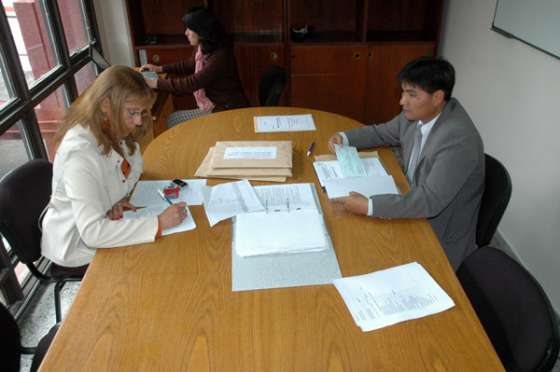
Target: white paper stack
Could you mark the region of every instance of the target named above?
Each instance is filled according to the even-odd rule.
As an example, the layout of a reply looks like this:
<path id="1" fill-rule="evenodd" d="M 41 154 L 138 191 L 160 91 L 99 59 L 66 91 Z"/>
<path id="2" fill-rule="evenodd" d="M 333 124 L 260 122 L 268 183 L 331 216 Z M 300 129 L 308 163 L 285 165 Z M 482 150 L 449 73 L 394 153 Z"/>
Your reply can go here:
<path id="1" fill-rule="evenodd" d="M 415 262 L 359 276 L 336 279 L 333 282 L 347 306 L 357 325 L 365 332 L 377 329 L 408 320 L 415 319 L 444 311 L 455 306 L 451 299 L 420 264 Z"/>
<path id="2" fill-rule="evenodd" d="M 305 114 L 301 115 L 293 115 L 271 116 L 254 116 L 255 133 L 281 132 L 310 131 L 316 130 L 315 124 L 311 114 Z"/>

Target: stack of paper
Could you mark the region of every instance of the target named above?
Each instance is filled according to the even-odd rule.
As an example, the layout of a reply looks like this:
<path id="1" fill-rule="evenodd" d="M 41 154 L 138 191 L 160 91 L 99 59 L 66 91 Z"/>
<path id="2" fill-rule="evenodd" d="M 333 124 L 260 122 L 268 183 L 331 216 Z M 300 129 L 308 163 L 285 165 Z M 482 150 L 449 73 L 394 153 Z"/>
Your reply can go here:
<path id="1" fill-rule="evenodd" d="M 339 160 L 331 160 L 335 156 L 324 156 L 316 157 L 316 159 L 325 159 L 315 161 L 313 164 L 321 186 L 325 188 L 330 199 L 348 196 L 351 191 L 357 192 L 369 198 L 374 195 L 385 194 L 398 194 L 399 192 L 392 177 L 387 173 L 375 153 L 359 153 L 354 154 L 355 148 L 345 146 L 349 151 L 339 151 Z"/>
<path id="2" fill-rule="evenodd" d="M 400 266 L 359 276 L 336 279 L 333 282 L 346 304 L 355 322 L 365 332 L 377 329 L 408 320 L 415 319 L 444 311 L 454 306 L 454 302 L 433 279 L 420 264 L 415 262 Z"/>
<path id="3" fill-rule="evenodd" d="M 260 255 L 320 251 L 327 248 L 326 231 L 322 216 L 315 200 L 311 184 L 290 184 L 279 186 L 260 186 L 255 188 L 261 202 L 266 207 L 264 211 L 256 213 L 245 213 L 237 215 L 235 223 L 235 237 L 234 246 L 238 255 L 243 257 Z"/>
<path id="4" fill-rule="evenodd" d="M 292 141 L 226 141 L 222 142 L 217 142 L 215 146 L 211 148 L 194 175 L 201 177 L 230 178 L 239 179 L 246 179 L 264 181 L 285 182 L 286 178 L 292 176 Z"/>

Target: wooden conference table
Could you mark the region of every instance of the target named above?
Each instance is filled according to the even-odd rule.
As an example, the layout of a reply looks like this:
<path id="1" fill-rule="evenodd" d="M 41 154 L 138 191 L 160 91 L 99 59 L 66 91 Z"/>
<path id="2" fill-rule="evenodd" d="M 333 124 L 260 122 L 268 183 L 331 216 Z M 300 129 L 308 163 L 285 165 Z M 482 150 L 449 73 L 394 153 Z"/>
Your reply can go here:
<path id="1" fill-rule="evenodd" d="M 232 228 L 229 220 L 210 228 L 202 207 L 191 207 L 197 226 L 196 230 L 159 239 L 155 243 L 123 248 L 98 250 L 78 293 L 43 363 L 41 371 L 267 371 L 495 371 L 503 368 L 469 303 L 430 226 L 425 220 L 380 220 L 350 215 L 319 191 L 321 204 L 343 276 L 362 274 L 413 261 L 421 263 L 456 303 L 455 307 L 443 313 L 365 333 L 358 328 L 333 285 L 326 285 L 239 292 L 231 292 L 231 246 Z M 356 121 L 330 113 L 293 108 L 250 108 L 214 114 L 168 130 L 154 140 L 145 151 L 145 179 L 191 178 L 210 146 L 219 140 L 292 140 L 294 145 L 294 175 L 288 182 L 317 182 L 311 159 L 304 154 L 309 143 L 316 142 L 314 154 L 327 153 L 327 140 L 333 132 L 360 126 Z M 253 115 L 295 114 L 312 112 L 318 131 L 256 135 L 253 124 Z M 406 181 L 392 152 L 381 148 L 380 157 L 402 191 L 407 189 Z M 210 179 L 209 184 L 224 182 Z"/>

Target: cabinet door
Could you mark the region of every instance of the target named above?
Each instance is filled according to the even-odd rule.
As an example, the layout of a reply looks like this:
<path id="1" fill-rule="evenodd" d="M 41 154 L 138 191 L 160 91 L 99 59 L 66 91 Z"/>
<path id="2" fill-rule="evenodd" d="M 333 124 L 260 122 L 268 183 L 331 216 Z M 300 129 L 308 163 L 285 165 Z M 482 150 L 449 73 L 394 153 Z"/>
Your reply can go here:
<path id="1" fill-rule="evenodd" d="M 259 106 L 259 87 L 262 74 L 269 65 L 277 65 L 286 69 L 285 53 L 283 44 L 279 43 L 264 44 L 246 43 L 236 43 L 234 50 L 240 78 L 247 97 L 252 106 Z M 285 88 L 284 93 L 281 98 L 279 105 L 287 105 L 287 88 Z"/>
<path id="2" fill-rule="evenodd" d="M 291 49 L 291 105 L 296 106 L 322 110 L 336 113 L 350 117 L 363 122 L 364 116 L 365 81 L 367 64 L 367 46 L 351 45 L 305 45 L 297 46 L 293 45 Z"/>
<path id="3" fill-rule="evenodd" d="M 391 119 L 400 112 L 400 106 L 401 88 L 397 80 L 397 76 L 404 65 L 413 59 L 422 56 L 430 56 L 434 54 L 435 46 L 434 42 L 427 42 L 425 43 L 391 43 L 375 45 L 370 45 L 368 56 L 367 90 L 365 102 L 365 122 L 368 124 L 385 122 Z"/>

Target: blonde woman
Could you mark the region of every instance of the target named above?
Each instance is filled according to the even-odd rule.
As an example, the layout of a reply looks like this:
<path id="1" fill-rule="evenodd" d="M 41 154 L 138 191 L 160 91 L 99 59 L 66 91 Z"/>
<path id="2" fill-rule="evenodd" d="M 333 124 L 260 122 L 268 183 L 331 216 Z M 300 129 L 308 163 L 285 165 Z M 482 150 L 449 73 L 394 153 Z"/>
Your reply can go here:
<path id="1" fill-rule="evenodd" d="M 123 210 L 134 207 L 128 204 L 127 198 L 142 173 L 143 167 L 139 146 L 135 141 L 135 137 L 142 132 L 151 119 L 150 109 L 154 101 L 154 93 L 146 84 L 141 74 L 125 66 L 113 66 L 103 72 L 86 91 L 71 105 L 55 138 L 56 152 L 53 167 L 52 197 L 43 217 L 42 253 L 56 264 L 67 267 L 80 267 L 90 262 L 97 248 L 108 248 L 154 241 L 162 230 L 179 224 L 186 216 L 185 203 L 178 203 L 169 207 L 159 216 L 150 218 L 122 219 Z"/>

